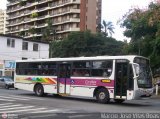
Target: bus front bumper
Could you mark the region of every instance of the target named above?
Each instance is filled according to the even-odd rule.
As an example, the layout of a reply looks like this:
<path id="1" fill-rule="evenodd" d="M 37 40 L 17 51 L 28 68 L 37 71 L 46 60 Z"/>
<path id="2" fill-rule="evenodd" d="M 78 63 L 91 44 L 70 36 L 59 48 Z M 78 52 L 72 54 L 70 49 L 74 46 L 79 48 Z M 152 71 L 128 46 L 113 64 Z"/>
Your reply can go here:
<path id="1" fill-rule="evenodd" d="M 141 99 L 145 98 L 150 97 L 153 95 L 153 88 L 147 89 L 139 88 L 141 89 L 136 90 L 135 93 L 134 99 Z"/>

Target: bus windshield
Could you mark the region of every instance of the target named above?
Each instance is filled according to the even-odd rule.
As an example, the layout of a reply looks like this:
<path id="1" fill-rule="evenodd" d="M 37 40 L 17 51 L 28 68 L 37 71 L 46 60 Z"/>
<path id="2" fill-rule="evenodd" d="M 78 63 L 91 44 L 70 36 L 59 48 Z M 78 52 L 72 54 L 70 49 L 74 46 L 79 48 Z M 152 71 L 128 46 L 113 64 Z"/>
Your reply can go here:
<path id="1" fill-rule="evenodd" d="M 140 64 L 139 65 L 139 74 L 137 82 L 138 80 L 138 87 L 141 88 L 152 88 L 152 77 L 150 68 L 149 64 L 149 60 L 142 58 L 136 58 L 134 59 L 134 63 Z"/>

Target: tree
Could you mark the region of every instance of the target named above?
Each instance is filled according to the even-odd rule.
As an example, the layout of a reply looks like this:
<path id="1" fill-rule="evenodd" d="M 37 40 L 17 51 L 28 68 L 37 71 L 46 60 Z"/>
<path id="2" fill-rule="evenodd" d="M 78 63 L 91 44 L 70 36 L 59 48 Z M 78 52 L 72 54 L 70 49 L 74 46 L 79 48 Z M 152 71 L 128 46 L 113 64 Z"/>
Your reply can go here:
<path id="1" fill-rule="evenodd" d="M 113 22 L 108 21 L 110 22 L 106 22 L 104 19 L 103 22 L 102 28 L 104 28 L 104 32 L 103 32 L 105 36 L 109 36 L 110 35 L 111 37 L 114 32 L 113 30 L 114 28 L 114 27 L 112 23 Z"/>
<path id="2" fill-rule="evenodd" d="M 19 36 L 24 37 L 25 35 L 25 31 L 21 31 L 20 33 L 19 31 Z"/>
<path id="3" fill-rule="evenodd" d="M 73 32 L 68 35 L 68 37 L 61 41 L 57 41 L 53 43 L 52 48 L 52 56 L 55 57 L 73 57 L 86 56 L 90 56 L 107 55 L 118 55 L 122 54 L 121 50 L 123 47 L 124 43 L 120 41 L 116 41 L 116 40 L 110 37 L 104 37 L 101 33 L 93 34 L 89 31 L 81 32 L 82 31 L 78 32 Z"/>
<path id="4" fill-rule="evenodd" d="M 56 29 L 57 28 L 53 27 L 52 22 L 49 18 L 47 21 L 47 27 L 44 29 L 42 37 L 43 40 L 46 41 L 50 42 L 57 39 L 56 34 Z"/>
<path id="5" fill-rule="evenodd" d="M 143 9 L 135 8 L 129 11 L 123 18 L 121 24 L 121 26 L 126 28 L 125 32 L 124 33 L 125 36 L 131 38 L 128 49 L 128 53 L 133 54 L 137 54 L 148 57 L 151 59 L 152 68 L 156 68 L 160 67 L 160 59 L 159 61 L 160 55 L 160 4 L 151 2 L 148 7 L 148 9 Z"/>

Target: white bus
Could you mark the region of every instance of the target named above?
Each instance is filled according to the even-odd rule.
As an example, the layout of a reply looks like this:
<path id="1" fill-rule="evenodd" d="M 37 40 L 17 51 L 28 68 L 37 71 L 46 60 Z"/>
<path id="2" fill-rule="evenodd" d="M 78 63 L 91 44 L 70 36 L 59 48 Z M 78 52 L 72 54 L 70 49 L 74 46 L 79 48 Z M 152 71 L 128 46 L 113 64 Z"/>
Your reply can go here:
<path id="1" fill-rule="evenodd" d="M 40 59 L 28 60 L 22 60 L 16 61 L 16 68 L 14 80 L 15 88 L 31 91 L 34 91 L 36 95 L 41 96 L 45 94 L 67 95 L 74 96 L 96 97 L 97 101 L 101 103 L 109 103 L 110 99 L 114 99 L 116 103 L 121 103 L 126 100 L 139 99 L 143 97 L 149 97 L 153 94 L 152 83 L 152 76 L 149 64 L 149 60 L 147 58 L 139 56 L 99 56 L 95 57 L 85 57 L 63 58 Z"/>

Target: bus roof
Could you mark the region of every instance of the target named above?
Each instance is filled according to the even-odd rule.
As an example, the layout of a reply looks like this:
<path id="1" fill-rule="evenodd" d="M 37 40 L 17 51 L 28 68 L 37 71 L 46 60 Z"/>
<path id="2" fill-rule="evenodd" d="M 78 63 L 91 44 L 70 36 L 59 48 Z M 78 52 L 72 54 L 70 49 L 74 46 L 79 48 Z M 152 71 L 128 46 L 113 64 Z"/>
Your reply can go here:
<path id="1" fill-rule="evenodd" d="M 101 56 L 87 57 L 75 57 L 61 58 L 56 58 L 42 59 L 34 59 L 20 60 L 16 60 L 16 62 L 37 62 L 41 61 L 39 62 L 52 61 L 79 61 L 94 60 L 105 60 L 109 59 L 107 60 L 114 59 L 127 59 L 133 61 L 133 60 L 135 57 L 139 57 L 147 59 L 148 58 L 136 55 L 126 55 L 122 56 Z"/>

